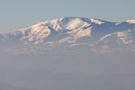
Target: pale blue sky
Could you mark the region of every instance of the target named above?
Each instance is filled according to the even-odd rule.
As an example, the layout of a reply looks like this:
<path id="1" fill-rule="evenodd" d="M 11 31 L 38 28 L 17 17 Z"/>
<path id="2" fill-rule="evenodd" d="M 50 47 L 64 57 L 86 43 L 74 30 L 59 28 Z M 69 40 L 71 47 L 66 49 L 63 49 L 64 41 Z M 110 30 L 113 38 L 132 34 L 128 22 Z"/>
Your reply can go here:
<path id="1" fill-rule="evenodd" d="M 0 0 L 0 33 L 2 33 L 14 30 L 21 28 L 24 28 L 32 25 L 38 22 L 43 21 L 59 18 L 64 17 L 71 17 L 69 16 L 76 17 L 81 17 L 96 18 L 105 20 L 109 21 L 113 21 L 118 22 L 123 21 L 129 19 L 135 19 L 135 0 Z"/>

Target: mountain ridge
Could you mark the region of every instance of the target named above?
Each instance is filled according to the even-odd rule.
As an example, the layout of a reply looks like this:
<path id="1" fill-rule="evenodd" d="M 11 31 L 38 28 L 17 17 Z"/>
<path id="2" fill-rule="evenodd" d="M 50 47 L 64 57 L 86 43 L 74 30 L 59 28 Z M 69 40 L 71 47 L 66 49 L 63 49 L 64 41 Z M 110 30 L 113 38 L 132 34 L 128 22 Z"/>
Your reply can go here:
<path id="1" fill-rule="evenodd" d="M 63 17 L 65 18 L 56 19 L 43 22 L 40 22 L 27 28 L 21 29 L 11 32 L 3 34 L 0 35 L 0 38 L 1 44 L 5 43 L 14 45 L 15 43 L 15 46 L 19 44 L 23 46 L 25 45 L 29 45 L 29 47 L 36 45 L 40 45 L 43 47 L 49 47 L 61 45 L 65 46 L 70 46 L 73 44 L 79 45 L 83 45 L 83 43 L 87 43 L 88 46 L 97 46 L 98 40 L 99 42 L 101 38 L 103 39 L 106 35 L 113 38 L 114 34 L 116 39 L 117 38 L 114 42 L 118 44 L 118 47 L 121 40 L 121 43 L 127 45 L 133 43 L 134 45 L 134 35 L 133 35 L 135 31 L 135 24 L 134 20 L 127 20 L 123 22 L 117 23 L 119 22 L 110 22 L 98 19 L 90 18 L 71 17 Z M 125 41 L 128 37 L 129 41 Z M 129 35 L 123 35 L 125 34 L 131 34 Z M 99 47 L 101 48 L 103 45 Z"/>

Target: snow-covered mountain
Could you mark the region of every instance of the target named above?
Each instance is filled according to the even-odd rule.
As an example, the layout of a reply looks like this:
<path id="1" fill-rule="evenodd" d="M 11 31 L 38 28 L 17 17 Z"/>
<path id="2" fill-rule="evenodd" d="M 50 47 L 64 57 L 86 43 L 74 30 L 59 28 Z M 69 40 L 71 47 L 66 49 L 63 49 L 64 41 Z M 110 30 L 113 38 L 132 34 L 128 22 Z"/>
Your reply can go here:
<path id="1" fill-rule="evenodd" d="M 89 18 L 71 17 L 64 17 L 66 18 L 62 18 L 43 22 L 41 22 L 27 28 L 22 29 L 0 35 L 0 42 L 1 46 L 0 49 L 4 49 L 4 51 L 10 51 L 18 53 L 18 52 L 29 53 L 34 52 L 35 54 L 37 50 L 41 50 L 43 51 L 54 48 L 72 48 L 74 47 L 81 48 L 83 47 L 82 46 L 87 47 L 90 51 L 99 52 L 112 52 L 118 50 L 122 51 L 125 50 L 130 50 L 134 51 L 135 49 L 135 20 L 128 20 L 123 22 L 117 23 L 119 22 L 110 22 L 98 19 Z M 77 47 L 80 46 L 81 46 L 81 47 Z"/>
<path id="2" fill-rule="evenodd" d="M 40 90 L 134 90 L 135 86 L 134 84 L 135 82 L 135 59 L 134 61 L 135 55 L 135 20 L 129 20 L 122 22 L 110 22 L 98 19 L 83 18 L 77 17 L 66 17 L 63 18 L 42 22 L 36 24 L 27 28 L 22 29 L 10 32 L 4 34 L 0 34 L 0 83 L 0 90 L 31 90 L 35 89 Z"/>

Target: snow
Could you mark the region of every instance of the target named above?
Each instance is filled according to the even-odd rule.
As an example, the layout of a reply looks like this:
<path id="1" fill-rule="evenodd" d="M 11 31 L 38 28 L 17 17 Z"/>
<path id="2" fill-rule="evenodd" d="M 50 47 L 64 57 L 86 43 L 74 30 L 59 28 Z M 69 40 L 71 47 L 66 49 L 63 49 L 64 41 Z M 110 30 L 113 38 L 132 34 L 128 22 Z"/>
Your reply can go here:
<path id="1" fill-rule="evenodd" d="M 127 23 L 131 24 L 135 24 L 135 20 L 126 20 Z"/>
<path id="2" fill-rule="evenodd" d="M 117 34 L 117 37 L 123 37 L 127 35 L 123 32 L 117 32 L 118 36 Z"/>
<path id="3" fill-rule="evenodd" d="M 112 36 L 112 34 L 108 34 L 104 36 L 99 40 L 99 42 L 104 40 L 108 37 Z"/>
<path id="4" fill-rule="evenodd" d="M 90 19 L 91 21 L 92 22 L 96 24 L 100 24 L 99 25 L 104 23 L 104 22 L 94 19 Z"/>
<path id="5" fill-rule="evenodd" d="M 89 25 L 87 22 L 85 22 L 78 18 L 72 20 L 68 23 L 67 24 L 65 28 L 66 29 L 72 30 L 73 29 L 77 29 L 77 28 Z"/>
<path id="6" fill-rule="evenodd" d="M 43 39 L 50 35 L 51 32 L 49 28 L 48 30 L 48 27 L 40 26 L 41 25 L 36 25 L 32 27 L 30 32 L 29 32 L 27 36 L 24 36 L 20 39 L 28 39 L 30 41 L 35 41 L 36 40 L 37 41 L 38 39 L 37 45 L 39 42 L 43 42 Z"/>
<path id="7" fill-rule="evenodd" d="M 99 42 L 103 41 L 109 37 L 117 36 L 115 37 L 119 42 L 120 40 L 123 44 L 128 45 L 126 44 L 131 44 L 133 41 L 131 37 L 132 37 L 130 34 L 131 30 L 127 30 L 127 31 L 120 32 L 116 32 L 114 33 L 108 34 L 102 37 L 99 41 Z M 109 41 L 108 40 L 108 42 L 109 42 Z"/>
<path id="8" fill-rule="evenodd" d="M 110 47 L 108 45 L 104 45 L 100 47 L 103 49 L 108 49 Z"/>

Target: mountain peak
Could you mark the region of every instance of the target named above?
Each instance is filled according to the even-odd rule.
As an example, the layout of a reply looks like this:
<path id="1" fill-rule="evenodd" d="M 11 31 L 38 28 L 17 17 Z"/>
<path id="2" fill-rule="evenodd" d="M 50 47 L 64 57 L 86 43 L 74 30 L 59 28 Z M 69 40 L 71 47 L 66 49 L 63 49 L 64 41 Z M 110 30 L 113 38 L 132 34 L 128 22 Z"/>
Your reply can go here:
<path id="1" fill-rule="evenodd" d="M 76 20 L 74 21 L 80 20 L 78 21 L 86 22 L 90 24 L 91 23 L 99 24 L 103 24 L 105 22 L 102 20 L 97 19 L 93 18 L 89 18 L 79 17 L 65 17 L 60 19 L 61 20 L 67 21 L 74 20 L 72 21 Z"/>

